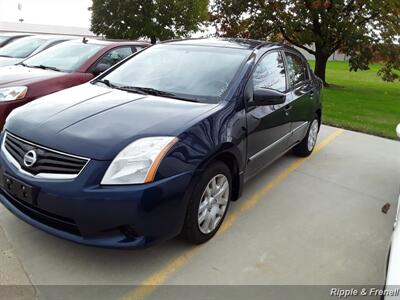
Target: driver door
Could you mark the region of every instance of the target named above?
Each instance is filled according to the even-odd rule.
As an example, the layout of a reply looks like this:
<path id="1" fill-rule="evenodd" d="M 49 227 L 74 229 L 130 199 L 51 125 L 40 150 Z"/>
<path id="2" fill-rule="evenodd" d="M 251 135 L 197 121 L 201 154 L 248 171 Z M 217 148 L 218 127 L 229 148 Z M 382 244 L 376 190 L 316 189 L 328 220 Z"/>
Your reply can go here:
<path id="1" fill-rule="evenodd" d="M 287 82 L 284 59 L 281 51 L 273 51 L 266 54 L 262 57 L 256 66 L 246 89 L 247 107 L 247 154 L 248 162 L 246 174 L 246 178 L 250 178 L 260 170 L 287 150 L 290 137 L 290 112 L 291 106 L 287 104 L 291 101 L 289 101 L 290 93 L 287 93 Z M 266 88 L 276 90 L 280 92 L 285 93 L 288 98 L 284 104 L 277 105 L 251 106 L 253 91 L 258 88 Z"/>

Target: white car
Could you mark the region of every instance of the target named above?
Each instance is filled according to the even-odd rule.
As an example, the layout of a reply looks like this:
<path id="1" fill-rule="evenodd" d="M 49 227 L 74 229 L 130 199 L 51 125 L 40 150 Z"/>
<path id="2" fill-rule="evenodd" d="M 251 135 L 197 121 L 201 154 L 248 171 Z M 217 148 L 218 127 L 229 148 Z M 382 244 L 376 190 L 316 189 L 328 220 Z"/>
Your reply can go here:
<path id="1" fill-rule="evenodd" d="M 391 241 L 391 246 L 388 261 L 387 273 L 386 284 L 386 288 L 390 290 L 394 290 L 400 287 L 400 227 L 399 223 L 400 221 L 400 203 L 398 203 L 397 212 L 396 218 L 394 226 L 394 230 Z M 385 297 L 385 300 L 393 300 L 395 299 L 400 300 L 400 294 L 395 296 L 389 296 Z M 400 138 L 400 123 L 396 128 L 398 138 Z M 400 196 L 399 199 L 400 202 Z"/>

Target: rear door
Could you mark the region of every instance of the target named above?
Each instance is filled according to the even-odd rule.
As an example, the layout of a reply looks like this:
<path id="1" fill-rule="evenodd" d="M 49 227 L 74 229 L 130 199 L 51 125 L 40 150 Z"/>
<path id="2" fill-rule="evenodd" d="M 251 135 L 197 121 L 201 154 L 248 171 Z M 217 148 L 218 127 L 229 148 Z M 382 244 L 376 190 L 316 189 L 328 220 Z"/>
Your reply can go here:
<path id="1" fill-rule="evenodd" d="M 299 55 L 293 52 L 285 51 L 285 55 L 288 75 L 288 81 L 290 90 L 290 94 L 288 97 L 288 104 L 290 108 L 290 119 L 292 135 L 290 141 L 290 145 L 294 145 L 303 139 L 307 132 L 309 125 L 309 121 L 312 120 L 314 112 L 313 111 L 314 104 L 313 99 L 315 92 L 311 78 L 307 62 Z"/>
<path id="2" fill-rule="evenodd" d="M 271 51 L 264 55 L 259 61 L 254 70 L 251 78 L 246 89 L 247 107 L 247 134 L 248 132 L 247 142 L 248 164 L 246 173 L 247 177 L 251 177 L 266 165 L 272 161 L 278 156 L 285 152 L 288 146 L 288 140 L 290 137 L 290 120 L 287 110 L 287 103 L 277 105 L 251 106 L 253 91 L 258 88 L 264 88 L 276 90 L 285 93 L 287 92 L 287 84 L 284 59 L 282 51 Z"/>

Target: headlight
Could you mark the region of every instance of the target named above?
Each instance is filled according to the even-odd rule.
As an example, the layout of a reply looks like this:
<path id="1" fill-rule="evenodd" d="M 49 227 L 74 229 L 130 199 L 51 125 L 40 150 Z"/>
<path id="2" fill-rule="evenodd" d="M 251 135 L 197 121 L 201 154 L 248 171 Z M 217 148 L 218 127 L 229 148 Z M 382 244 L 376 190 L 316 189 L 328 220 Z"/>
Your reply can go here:
<path id="1" fill-rule="evenodd" d="M 16 86 L 18 87 L 14 87 L 2 88 L 0 90 L 0 101 L 7 101 L 20 100 L 24 98 L 26 96 L 28 89 L 26 86 Z"/>
<path id="2" fill-rule="evenodd" d="M 171 137 L 150 137 L 140 139 L 132 143 L 122 150 L 115 158 L 107 170 L 101 182 L 102 185 L 115 185 L 138 184 L 148 183 L 153 181 L 159 165 L 164 157 L 172 146 L 178 141 L 177 138 Z"/>

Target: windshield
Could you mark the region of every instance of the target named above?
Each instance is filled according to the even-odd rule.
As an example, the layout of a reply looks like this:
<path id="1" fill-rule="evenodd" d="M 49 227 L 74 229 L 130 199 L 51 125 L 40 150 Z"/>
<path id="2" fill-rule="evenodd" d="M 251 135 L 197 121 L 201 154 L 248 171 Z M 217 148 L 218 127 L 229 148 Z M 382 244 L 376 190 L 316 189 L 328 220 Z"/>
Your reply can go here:
<path id="1" fill-rule="evenodd" d="M 15 58 L 25 58 L 32 54 L 34 51 L 46 42 L 46 40 L 41 38 L 35 37 L 27 37 L 25 38 L 19 39 L 16 41 L 11 43 L 0 49 L 0 56 L 10 57 Z"/>
<path id="2" fill-rule="evenodd" d="M 30 58 L 23 62 L 27 67 L 39 67 L 39 66 L 56 69 L 66 72 L 72 72 L 76 71 L 89 59 L 94 55 L 101 49 L 105 47 L 104 45 L 91 44 L 87 44 L 80 42 L 75 41 L 71 42 L 67 42 L 57 45 Z"/>
<path id="3" fill-rule="evenodd" d="M 2 36 L 0 36 L 0 43 L 4 42 L 7 38 L 8 37 Z"/>
<path id="4" fill-rule="evenodd" d="M 232 80 L 242 63 L 250 55 L 248 50 L 224 48 L 200 46 L 176 45 L 158 45 L 145 50 L 132 58 L 120 67 L 103 78 L 103 82 L 109 83 L 109 86 L 123 88 L 131 87 L 138 88 L 142 91 L 147 92 L 156 91 L 163 92 L 165 96 L 174 95 L 181 98 L 198 102 L 213 103 L 218 103 L 221 97 L 227 90 Z"/>

